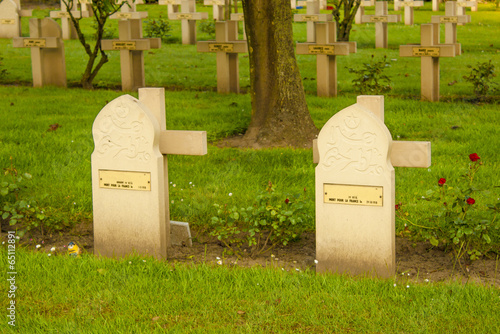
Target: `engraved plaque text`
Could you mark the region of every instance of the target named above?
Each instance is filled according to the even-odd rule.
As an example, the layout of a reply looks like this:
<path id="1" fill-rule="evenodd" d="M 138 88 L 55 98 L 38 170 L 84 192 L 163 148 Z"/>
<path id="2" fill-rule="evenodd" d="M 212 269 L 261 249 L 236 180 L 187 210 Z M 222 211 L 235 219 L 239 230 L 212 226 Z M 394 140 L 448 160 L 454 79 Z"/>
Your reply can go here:
<path id="1" fill-rule="evenodd" d="M 113 50 L 136 50 L 136 42 L 134 41 L 115 41 L 117 42 L 112 42 L 112 46 Z"/>
<path id="2" fill-rule="evenodd" d="M 104 170 L 99 170 L 99 187 L 102 188 L 114 189 L 131 190 L 147 191 L 151 191 L 151 173 L 143 172 L 122 171 Z"/>
<path id="3" fill-rule="evenodd" d="M 23 42 L 24 43 L 24 47 L 45 47 L 46 45 L 46 40 L 44 39 L 24 39 Z"/>
<path id="4" fill-rule="evenodd" d="M 324 203 L 370 206 L 383 206 L 383 188 L 384 187 L 351 185 L 331 184 L 324 184 Z"/>
<path id="5" fill-rule="evenodd" d="M 209 46 L 209 51 L 212 52 L 216 52 L 220 51 L 225 52 L 233 52 L 234 48 L 234 46 L 233 44 L 223 43 L 218 43 L 214 44 L 210 43 Z"/>
<path id="6" fill-rule="evenodd" d="M 423 48 L 416 47 L 414 48 L 413 49 L 413 56 L 424 56 L 439 57 L 440 53 L 440 49 L 438 48 L 427 48 L 423 47 Z"/>
<path id="7" fill-rule="evenodd" d="M 309 48 L 309 54 L 321 54 L 334 55 L 335 53 L 335 47 L 332 45 L 310 45 Z"/>

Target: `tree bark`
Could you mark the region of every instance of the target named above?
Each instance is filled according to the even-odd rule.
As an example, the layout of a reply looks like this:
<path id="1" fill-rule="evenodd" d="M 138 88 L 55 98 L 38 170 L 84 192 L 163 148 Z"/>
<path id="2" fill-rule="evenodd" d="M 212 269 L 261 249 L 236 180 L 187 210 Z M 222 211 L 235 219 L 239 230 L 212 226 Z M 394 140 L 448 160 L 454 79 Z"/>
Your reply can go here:
<path id="1" fill-rule="evenodd" d="M 332 14 L 334 18 L 337 23 L 337 41 L 349 41 L 350 35 L 355 18 L 355 16 L 360 6 L 361 0 L 335 0 L 333 3 L 333 7 Z"/>
<path id="2" fill-rule="evenodd" d="M 315 126 L 308 110 L 301 78 L 295 57 L 292 24 L 292 16 L 290 0 L 243 0 L 243 7 L 249 52 L 252 111 L 251 123 L 244 136 L 244 140 L 248 146 L 257 147 L 281 146 L 304 147 L 311 147 L 313 139 L 317 136 L 318 130 Z"/>

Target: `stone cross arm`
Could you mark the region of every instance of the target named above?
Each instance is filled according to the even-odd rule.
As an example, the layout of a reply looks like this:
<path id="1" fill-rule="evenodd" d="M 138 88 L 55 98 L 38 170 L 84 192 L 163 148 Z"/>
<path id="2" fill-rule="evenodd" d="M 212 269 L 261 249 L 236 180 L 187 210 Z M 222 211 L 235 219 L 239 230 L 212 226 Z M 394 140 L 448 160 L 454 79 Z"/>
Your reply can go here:
<path id="1" fill-rule="evenodd" d="M 32 47 L 47 48 L 57 48 L 61 45 L 59 45 L 60 38 L 56 37 L 31 38 L 27 38 L 17 37 L 13 39 L 13 47 L 16 48 Z"/>
<path id="2" fill-rule="evenodd" d="M 456 53 L 455 49 L 455 45 L 438 45 L 440 46 L 434 45 L 430 46 L 414 45 L 400 45 L 400 57 L 435 57 L 433 58 L 442 57 L 455 57 Z"/>
<path id="3" fill-rule="evenodd" d="M 70 13 L 66 11 L 51 11 L 50 14 L 50 18 L 70 18 Z M 77 19 L 84 17 L 82 18 L 86 18 L 90 17 L 90 12 L 88 11 L 80 11 L 76 10 L 78 11 L 71 11 L 72 16 Z"/>
<path id="4" fill-rule="evenodd" d="M 396 23 L 401 21 L 401 15 L 397 15 L 396 14 L 392 15 L 363 15 L 362 18 L 362 23 L 378 22 L 389 23 Z"/>
<path id="5" fill-rule="evenodd" d="M 319 22 L 332 21 L 333 17 L 332 14 L 295 14 L 294 17 L 294 21 L 297 22 Z"/>
<path id="6" fill-rule="evenodd" d="M 349 43 L 328 43 L 323 45 L 315 43 L 296 43 L 296 54 L 317 55 L 321 54 L 332 55 L 349 55 L 351 51 L 350 52 L 351 47 Z M 353 46 L 356 48 L 356 45 Z"/>
<path id="7" fill-rule="evenodd" d="M 148 17 L 148 12 L 119 12 L 114 14 L 109 17 L 111 19 L 118 19 L 122 20 L 135 19 L 143 19 Z"/>
<path id="8" fill-rule="evenodd" d="M 431 19 L 431 23 L 439 24 L 444 23 L 470 23 L 471 19 L 470 15 L 461 15 L 449 16 L 445 15 L 443 16 L 432 16 Z"/>
<path id="9" fill-rule="evenodd" d="M 248 53 L 248 45 L 246 41 L 231 41 L 227 42 L 205 41 L 199 41 L 197 44 L 197 52 L 214 52 L 237 53 Z"/>
<path id="10" fill-rule="evenodd" d="M 204 20 L 208 19 L 208 13 L 204 12 L 194 12 L 190 13 L 169 13 L 167 17 L 171 20 Z"/>
<path id="11" fill-rule="evenodd" d="M 431 166 L 431 143 L 426 141 L 393 141 L 392 144 L 390 154 L 390 160 L 393 167 L 409 167 L 426 168 Z M 313 163 L 319 163 L 319 156 L 316 139 L 313 142 Z"/>
<path id="12" fill-rule="evenodd" d="M 171 130 L 164 130 L 160 132 L 159 146 L 161 154 L 188 155 L 194 155 L 198 156 L 207 154 L 207 136 L 206 131 L 193 131 Z"/>
<path id="13" fill-rule="evenodd" d="M 204 3 L 202 3 L 206 6 L 213 5 L 223 6 L 225 5 L 225 1 L 223 0 L 204 0 Z"/>
<path id="14" fill-rule="evenodd" d="M 181 5 L 182 0 L 159 0 L 159 5 Z"/>
<path id="15" fill-rule="evenodd" d="M 402 1 L 398 4 L 401 6 L 416 7 L 424 6 L 424 1 L 415 1 L 409 0 L 411 1 Z"/>
<path id="16" fill-rule="evenodd" d="M 102 50 L 124 50 L 139 51 L 143 51 L 151 49 L 159 49 L 161 46 L 161 38 L 151 38 L 149 39 L 138 39 L 122 40 L 118 39 L 108 40 L 102 40 L 101 43 Z"/>

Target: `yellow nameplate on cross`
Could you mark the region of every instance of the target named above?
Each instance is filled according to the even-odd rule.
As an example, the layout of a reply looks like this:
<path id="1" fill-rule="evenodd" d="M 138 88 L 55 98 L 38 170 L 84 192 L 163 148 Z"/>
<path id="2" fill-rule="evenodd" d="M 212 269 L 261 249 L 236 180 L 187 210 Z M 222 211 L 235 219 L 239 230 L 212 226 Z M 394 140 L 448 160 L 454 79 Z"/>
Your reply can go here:
<path id="1" fill-rule="evenodd" d="M 418 47 L 414 47 L 413 50 L 413 56 L 424 56 L 439 57 L 440 53 L 440 49 L 438 48 L 431 48 L 433 47 L 428 48 L 422 47 L 423 48 Z"/>
<path id="2" fill-rule="evenodd" d="M 116 15 L 118 19 L 128 19 L 132 18 L 132 14 L 130 13 L 117 13 Z"/>
<path id="3" fill-rule="evenodd" d="M 179 20 L 186 19 L 192 19 L 193 15 L 192 17 L 192 14 L 184 14 L 180 13 L 182 14 L 177 14 L 177 19 L 181 19 Z"/>
<path id="4" fill-rule="evenodd" d="M 113 50 L 136 50 L 136 42 L 134 41 L 122 41 L 124 42 L 116 41 L 118 42 L 113 42 L 112 45 Z"/>
<path id="5" fill-rule="evenodd" d="M 61 12 L 57 12 L 57 16 L 55 17 L 60 18 L 69 18 L 70 16 L 69 12 L 65 12 L 59 11 Z"/>
<path id="6" fill-rule="evenodd" d="M 345 185 L 339 184 L 324 184 L 324 203 L 337 204 L 371 206 L 383 206 L 383 187 L 371 186 Z"/>
<path id="7" fill-rule="evenodd" d="M 303 15 L 302 17 L 303 21 L 319 21 L 319 16 L 317 15 Z"/>
<path id="8" fill-rule="evenodd" d="M 321 54 L 334 55 L 335 53 L 335 47 L 332 45 L 311 45 L 307 48 L 309 48 L 309 54 Z"/>
<path id="9" fill-rule="evenodd" d="M 45 47 L 46 45 L 46 40 L 44 39 L 24 39 L 23 41 L 24 47 Z"/>
<path id="10" fill-rule="evenodd" d="M 385 16 L 374 16 L 370 17 L 370 22 L 388 22 L 388 18 Z"/>
<path id="11" fill-rule="evenodd" d="M 209 52 L 220 52 L 218 51 L 227 52 L 233 52 L 234 48 L 234 45 L 232 44 L 228 44 L 218 43 L 216 44 L 209 44 Z"/>
<path id="12" fill-rule="evenodd" d="M 15 24 L 15 19 L 2 19 L 0 22 L 2 24 L 8 25 L 12 25 Z"/>
<path id="13" fill-rule="evenodd" d="M 458 17 L 440 17 L 440 23 L 458 23 Z"/>

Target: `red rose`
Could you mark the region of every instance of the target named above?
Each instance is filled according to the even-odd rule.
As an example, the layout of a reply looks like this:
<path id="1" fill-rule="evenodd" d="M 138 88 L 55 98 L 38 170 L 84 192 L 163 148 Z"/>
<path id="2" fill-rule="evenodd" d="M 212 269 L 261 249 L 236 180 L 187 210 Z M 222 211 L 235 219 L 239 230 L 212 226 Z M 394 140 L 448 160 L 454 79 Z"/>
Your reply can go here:
<path id="1" fill-rule="evenodd" d="M 469 155 L 469 158 L 472 162 L 476 162 L 474 161 L 480 160 L 480 158 L 477 153 L 474 153 Z"/>
<path id="2" fill-rule="evenodd" d="M 472 205 L 476 202 L 475 201 L 474 199 L 469 197 L 466 202 L 468 203 L 466 204 Z"/>
<path id="3" fill-rule="evenodd" d="M 289 199 L 287 198 L 285 201 L 286 205 L 287 204 L 289 203 Z"/>
<path id="4" fill-rule="evenodd" d="M 442 186 L 446 183 L 446 179 L 444 178 L 440 178 L 438 182 L 439 185 Z"/>

